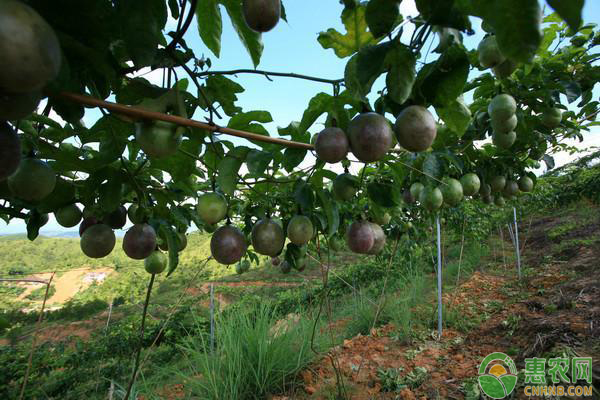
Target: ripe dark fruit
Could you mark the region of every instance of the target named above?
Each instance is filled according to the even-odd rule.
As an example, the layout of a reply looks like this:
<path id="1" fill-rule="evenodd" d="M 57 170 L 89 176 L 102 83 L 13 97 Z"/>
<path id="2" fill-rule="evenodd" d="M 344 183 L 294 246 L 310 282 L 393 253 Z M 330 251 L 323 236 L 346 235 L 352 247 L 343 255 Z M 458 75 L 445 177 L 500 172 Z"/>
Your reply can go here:
<path id="1" fill-rule="evenodd" d="M 74 204 L 61 208 L 54 213 L 56 220 L 58 224 L 64 227 L 73 227 L 77 225 L 81 221 L 82 217 L 82 213 L 78 206 Z"/>
<path id="2" fill-rule="evenodd" d="M 405 108 L 398 116 L 394 128 L 397 140 L 401 147 L 412 152 L 421 152 L 427 150 L 433 143 L 437 134 L 437 127 L 434 119 L 431 113 L 424 107 L 415 105 Z"/>
<path id="3" fill-rule="evenodd" d="M 491 119 L 506 120 L 512 117 L 516 112 L 516 107 L 517 107 L 515 99 L 511 96 L 507 94 L 501 94 L 494 97 L 490 103 L 488 107 L 488 113 Z"/>
<path id="4" fill-rule="evenodd" d="M 373 255 L 377 254 L 381 252 L 385 246 L 386 240 L 386 236 L 383 230 L 379 225 L 375 223 L 371 223 L 371 228 L 373 232 L 374 242 L 371 248 L 368 253 Z"/>
<path id="5" fill-rule="evenodd" d="M 506 184 L 506 178 L 502 176 L 495 176 L 490 182 L 491 189 L 493 193 L 501 192 L 504 188 Z"/>
<path id="6" fill-rule="evenodd" d="M 519 187 L 517 182 L 508 180 L 506 183 L 503 193 L 507 196 L 513 196 L 519 193 Z"/>
<path id="7" fill-rule="evenodd" d="M 392 130 L 386 118 L 379 114 L 372 112 L 357 115 L 350 123 L 348 130 L 348 134 L 351 150 L 358 160 L 365 162 L 372 162 L 380 160 L 390 150 L 392 143 Z"/>
<path id="8" fill-rule="evenodd" d="M 220 193 L 205 193 L 198 198 L 198 203 L 196 209 L 201 219 L 207 224 L 215 224 L 225 218 L 227 214 L 227 203 L 225 198 Z"/>
<path id="9" fill-rule="evenodd" d="M 439 188 L 426 187 L 420 192 L 419 201 L 423 207 L 430 211 L 434 211 L 438 210 L 441 206 L 444 200 L 442 193 Z"/>
<path id="10" fill-rule="evenodd" d="M 280 0 L 244 0 L 242 5 L 244 18 L 248 26 L 253 30 L 259 32 L 267 32 L 273 29 L 277 24 L 280 18 L 281 8 Z"/>
<path id="11" fill-rule="evenodd" d="M 79 226 L 79 235 L 82 236 L 86 230 L 92 226 L 93 226 L 100 223 L 100 222 L 97 218 L 93 217 L 87 217 L 89 218 L 84 218 Z"/>
<path id="12" fill-rule="evenodd" d="M 492 136 L 492 140 L 493 144 L 499 148 L 504 149 L 509 149 L 515 143 L 516 139 L 516 133 L 513 131 L 508 133 L 494 133 Z"/>
<path id="13" fill-rule="evenodd" d="M 273 266 L 277 266 L 280 265 L 281 261 L 282 260 L 278 257 L 272 257 L 271 259 L 271 263 Z"/>
<path id="14" fill-rule="evenodd" d="M 287 236 L 291 242 L 297 245 L 301 246 L 308 243 L 311 239 L 313 237 L 314 231 L 313 225 L 311 221 L 308 217 L 301 215 L 297 215 L 292 218 L 288 224 L 287 229 Z"/>
<path id="15" fill-rule="evenodd" d="M 506 119 L 498 118 L 491 118 L 491 125 L 494 133 L 508 133 L 512 131 L 517 127 L 518 121 L 517 117 L 514 113 L 510 118 Z"/>
<path id="16" fill-rule="evenodd" d="M 346 241 L 351 251 L 362 254 L 368 254 L 375 242 L 375 235 L 371 226 L 371 223 L 367 221 L 355 221 L 349 227 L 346 234 Z"/>
<path id="17" fill-rule="evenodd" d="M 47 196 L 54 190 L 56 183 L 56 175 L 50 166 L 46 163 L 40 160 L 31 158 L 22 159 L 16 172 L 8 178 L 8 184 L 11 191 L 15 197 L 31 202 L 39 202 Z"/>
<path id="18" fill-rule="evenodd" d="M 488 36 L 481 41 L 478 46 L 478 56 L 480 64 L 484 68 L 488 68 L 493 67 L 502 63 L 506 60 L 500 51 L 495 36 Z"/>
<path id="19" fill-rule="evenodd" d="M 332 186 L 333 195 L 334 195 L 336 199 L 343 201 L 349 201 L 353 199 L 356 194 L 357 190 L 358 184 L 356 177 L 346 173 L 337 176 L 334 180 Z"/>
<path id="20" fill-rule="evenodd" d="M 409 204 L 413 204 L 416 200 L 415 196 L 414 198 L 413 196 L 410 190 L 411 189 L 405 189 L 403 192 L 403 199 L 405 203 Z"/>
<path id="21" fill-rule="evenodd" d="M 259 221 L 253 226 L 251 237 L 253 246 L 255 251 L 260 254 L 270 256 L 277 256 L 281 251 L 284 245 L 285 239 L 285 235 L 283 230 L 280 225 L 279 225 L 271 219 L 266 218 Z"/>
<path id="22" fill-rule="evenodd" d="M 541 117 L 541 121 L 543 125 L 549 128 L 555 128 L 559 126 L 562 120 L 562 110 L 557 108 L 550 108 L 542 113 Z"/>
<path id="23" fill-rule="evenodd" d="M 412 184 L 410 188 L 410 192 L 413 198 L 418 199 L 422 190 L 424 189 L 424 185 L 423 184 L 419 182 L 416 182 Z"/>
<path id="24" fill-rule="evenodd" d="M 144 152 L 151 157 L 158 158 L 167 157 L 176 153 L 182 139 L 181 130 L 174 124 L 162 121 L 145 121 L 136 124 L 136 140 Z"/>
<path id="25" fill-rule="evenodd" d="M 126 223 L 127 215 L 127 211 L 125 207 L 121 205 L 117 209 L 110 213 L 103 219 L 103 223 L 107 224 L 109 226 L 114 229 L 121 229 Z"/>
<path id="26" fill-rule="evenodd" d="M 141 215 L 142 214 L 140 209 L 139 208 L 138 204 L 132 204 L 127 211 L 127 216 L 132 224 L 139 224 L 143 222 L 143 219 Z"/>
<path id="27" fill-rule="evenodd" d="M 533 180 L 529 177 L 528 176 L 524 176 L 519 179 L 518 183 L 519 189 L 523 192 L 531 192 L 533 189 L 534 184 Z"/>
<path id="28" fill-rule="evenodd" d="M 458 180 L 451 178 L 444 178 L 443 183 L 440 187 L 442 192 L 443 200 L 447 204 L 451 206 L 456 206 L 462 201 L 464 196 L 463 191 L 462 185 Z"/>
<path id="29" fill-rule="evenodd" d="M 0 181 L 4 180 L 13 174 L 19 166 L 21 159 L 21 146 L 19 138 L 16 132 L 6 123 L 0 121 Z"/>
<path id="30" fill-rule="evenodd" d="M 480 191 L 481 183 L 479 178 L 476 174 L 472 173 L 468 173 L 461 178 L 460 182 L 462 186 L 464 195 L 467 196 L 474 196 Z"/>
<path id="31" fill-rule="evenodd" d="M 83 234 L 80 240 L 80 245 L 82 250 L 85 255 L 91 258 L 102 258 L 110 254 L 114 247 L 116 242 L 116 238 L 112 229 L 108 226 L 104 224 L 97 224 L 88 228 Z"/>
<path id="32" fill-rule="evenodd" d="M 127 231 L 124 237 L 122 246 L 124 251 L 130 258 L 140 260 L 147 258 L 156 248 L 156 233 L 153 227 L 144 223 L 142 224 L 136 224 Z"/>
<path id="33" fill-rule="evenodd" d="M 166 268 L 168 263 L 167 256 L 162 252 L 158 250 L 154 250 L 151 255 L 147 257 L 144 261 L 144 266 L 146 271 L 151 274 L 159 274 L 163 272 Z"/>
<path id="34" fill-rule="evenodd" d="M 229 225 L 224 225 L 215 231 L 211 239 L 210 245 L 212 257 L 218 262 L 225 265 L 230 265 L 239 261 L 244 255 L 247 249 L 247 244 L 243 233 L 236 227 Z"/>
<path id="35" fill-rule="evenodd" d="M 340 129 L 336 127 L 331 127 L 325 129 L 319 133 L 315 142 L 315 150 L 318 158 L 328 163 L 335 163 L 339 162 L 345 158 L 349 149 L 349 143 L 346 134 Z"/>
<path id="36" fill-rule="evenodd" d="M 0 2 L 0 62 L 0 89 L 10 93 L 19 93 L 30 92 L 41 89 L 48 82 L 56 77 L 59 71 L 61 62 L 61 52 L 58 40 L 53 30 L 35 10 L 20 1 L 5 0 Z"/>
<path id="37" fill-rule="evenodd" d="M 11 94 L 0 91 L 0 120 L 17 120 L 25 118 L 33 112 L 37 107 L 42 97 L 41 93 L 39 91 L 23 93 Z"/>

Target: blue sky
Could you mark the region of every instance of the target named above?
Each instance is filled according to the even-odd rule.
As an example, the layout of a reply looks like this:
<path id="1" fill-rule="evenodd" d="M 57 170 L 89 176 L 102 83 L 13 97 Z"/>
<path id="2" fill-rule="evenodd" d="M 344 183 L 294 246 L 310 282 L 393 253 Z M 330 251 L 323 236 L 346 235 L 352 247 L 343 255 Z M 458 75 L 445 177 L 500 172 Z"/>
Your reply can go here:
<path id="1" fill-rule="evenodd" d="M 343 6 L 336 0 L 284 0 L 288 19 L 288 24 L 282 21 L 270 32 L 263 35 L 265 49 L 258 69 L 270 71 L 292 72 L 334 79 L 342 78 L 347 59 L 338 59 L 332 50 L 324 50 L 317 41 L 318 33 L 332 27 L 344 33 L 340 17 Z M 266 125 L 271 134 L 276 135 L 276 126 L 286 126 L 292 121 L 299 120 L 310 99 L 320 91 L 332 93 L 331 85 L 289 78 L 274 78 L 271 82 L 261 75 L 241 74 L 236 77 L 229 77 L 240 83 L 247 91 L 238 95 L 239 100 L 238 104 L 246 111 L 255 110 L 269 110 L 275 122 Z M 211 59 L 213 70 L 224 70 L 254 67 L 251 60 L 238 38 L 226 14 L 223 9 L 223 31 L 221 56 L 218 60 L 204 45 L 200 39 L 195 21 L 190 28 L 185 38 L 198 56 L 203 55 Z M 600 23 L 600 0 L 587 0 L 584 11 L 584 22 Z M 0 233 L 4 234 L 25 232 L 25 225 L 18 220 L 7 225 L 0 221 Z M 404 0 L 401 4 L 401 11 L 404 16 L 417 15 L 413 0 Z M 586 141 L 579 146 L 600 145 L 600 135 L 597 131 L 586 135 Z M 481 34 L 464 38 L 465 47 L 475 48 L 481 39 Z M 51 215 L 50 222 L 42 229 L 42 233 L 66 229 L 59 226 Z M 91 110 L 86 113 L 85 122 L 89 127 L 99 115 L 98 111 Z M 145 75 L 146 78 L 160 85 L 162 74 L 157 71 Z M 563 154 L 556 157 L 559 165 L 568 161 L 573 157 Z M 167 26 L 167 31 L 175 27 L 172 19 Z M 205 116 L 197 112 L 194 118 L 203 120 Z M 311 133 L 317 132 L 321 128 L 317 125 L 312 128 Z M 411 31 L 406 31 L 404 35 L 410 35 Z M 479 20 L 475 19 L 475 25 L 479 24 Z M 241 144 L 245 141 L 235 139 Z M 227 121 L 215 121 L 223 124 Z M 598 98 L 597 92 L 594 98 Z"/>

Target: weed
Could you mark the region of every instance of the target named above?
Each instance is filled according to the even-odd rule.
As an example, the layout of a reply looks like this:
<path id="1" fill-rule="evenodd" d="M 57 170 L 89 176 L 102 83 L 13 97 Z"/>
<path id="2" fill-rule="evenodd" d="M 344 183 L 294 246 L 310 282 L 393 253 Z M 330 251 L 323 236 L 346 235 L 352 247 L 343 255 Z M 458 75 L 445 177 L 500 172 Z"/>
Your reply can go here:
<path id="1" fill-rule="evenodd" d="M 512 336 L 514 333 L 518 328 L 521 320 L 521 315 L 511 314 L 506 320 L 502 321 L 502 324 L 504 328 L 509 336 Z"/>
<path id="2" fill-rule="evenodd" d="M 428 370 L 422 367 L 414 367 L 416 368 L 403 376 L 400 376 L 400 372 L 402 372 L 403 368 L 378 369 L 377 376 L 381 383 L 382 391 L 387 392 L 398 392 L 406 388 L 415 389 L 421 386 L 428 376 Z"/>

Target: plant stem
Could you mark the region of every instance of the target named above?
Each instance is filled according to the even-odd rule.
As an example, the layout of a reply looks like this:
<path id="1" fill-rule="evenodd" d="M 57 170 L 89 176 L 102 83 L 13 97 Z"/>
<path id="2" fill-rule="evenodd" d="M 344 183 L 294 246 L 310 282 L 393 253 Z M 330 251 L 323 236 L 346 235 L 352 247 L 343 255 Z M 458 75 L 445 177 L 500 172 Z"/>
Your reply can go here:
<path id="1" fill-rule="evenodd" d="M 277 72 L 260 70 L 248 69 L 234 69 L 236 70 L 214 71 L 206 71 L 195 74 L 199 77 L 214 75 L 225 75 L 248 74 L 253 74 L 264 75 L 268 80 L 270 75 L 271 76 L 287 77 L 292 78 L 308 80 L 318 82 L 331 84 L 336 85 L 344 82 L 344 79 L 328 79 L 305 75 L 302 74 Z"/>

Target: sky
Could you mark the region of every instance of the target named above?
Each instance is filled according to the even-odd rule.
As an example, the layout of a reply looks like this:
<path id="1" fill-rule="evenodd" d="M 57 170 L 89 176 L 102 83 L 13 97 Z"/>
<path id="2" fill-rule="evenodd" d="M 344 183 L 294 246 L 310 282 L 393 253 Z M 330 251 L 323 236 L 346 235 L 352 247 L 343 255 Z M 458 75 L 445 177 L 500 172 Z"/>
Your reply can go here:
<path id="1" fill-rule="evenodd" d="M 288 22 L 281 21 L 272 31 L 263 34 L 264 50 L 258 69 L 267 71 L 290 72 L 332 79 L 342 78 L 347 59 L 339 59 L 331 49 L 324 50 L 316 40 L 319 32 L 332 28 L 345 33 L 340 17 L 343 6 L 336 0 L 284 0 Z M 319 92 L 332 93 L 332 85 L 303 80 L 274 76 L 272 82 L 261 75 L 240 74 L 229 77 L 243 86 L 246 91 L 238 95 L 238 104 L 244 111 L 265 110 L 271 112 L 274 122 L 265 125 L 272 136 L 276 136 L 276 128 L 286 126 L 293 121 L 299 121 L 311 98 Z M 215 57 L 200 39 L 195 20 L 184 38 L 198 56 L 204 55 L 212 60 L 212 70 L 250 69 L 254 67 L 250 58 L 237 36 L 223 9 L 223 30 L 220 58 Z M 584 9 L 584 23 L 600 23 L 600 0 L 587 0 Z M 584 134 L 584 143 L 570 143 L 582 149 L 600 145 L 600 130 Z M 13 220 L 10 224 L 0 223 L 0 234 L 24 233 L 26 228 L 22 221 Z M 403 0 L 401 4 L 401 14 L 406 17 L 418 14 L 413 0 Z M 464 45 L 470 49 L 476 48 L 483 35 L 464 36 Z M 51 216 L 48 224 L 42 228 L 41 233 L 64 231 Z M 158 71 L 151 72 L 141 71 L 145 78 L 160 85 L 162 80 L 162 73 Z M 84 119 L 86 126 L 91 126 L 100 115 L 98 110 L 88 110 Z M 570 161 L 578 155 L 556 154 L 555 158 L 558 166 Z M 176 21 L 170 18 L 164 33 L 175 29 Z M 322 119 L 309 130 L 314 134 L 322 128 Z M 227 137 L 235 143 L 249 145 L 245 140 Z M 198 112 L 192 117 L 203 121 L 206 116 Z M 383 85 L 381 78 L 374 86 L 374 92 Z M 218 124 L 226 125 L 226 120 L 214 120 Z M 410 37 L 411 30 L 406 28 L 404 35 Z M 593 99 L 598 99 L 599 94 L 597 89 Z M 307 157 L 306 164 L 314 161 Z M 477 28 L 480 20 L 474 19 Z M 428 61 L 435 59 L 433 53 Z"/>

